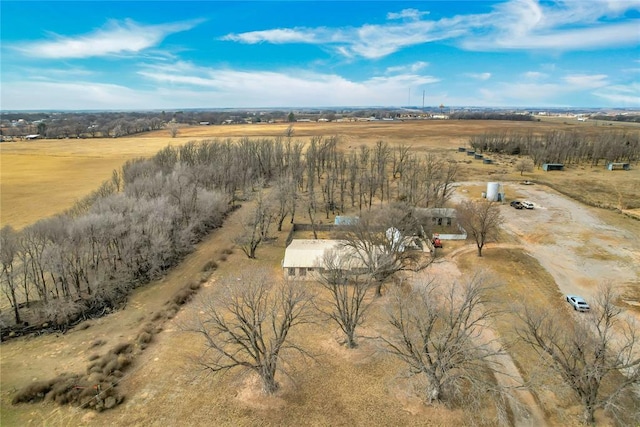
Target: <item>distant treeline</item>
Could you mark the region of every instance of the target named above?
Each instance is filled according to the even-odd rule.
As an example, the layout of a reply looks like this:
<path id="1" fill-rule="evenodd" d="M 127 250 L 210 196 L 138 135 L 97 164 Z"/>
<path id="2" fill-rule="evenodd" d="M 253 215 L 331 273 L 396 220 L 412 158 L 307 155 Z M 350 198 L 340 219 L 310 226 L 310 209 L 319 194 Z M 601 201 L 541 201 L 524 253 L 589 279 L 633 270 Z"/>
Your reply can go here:
<path id="1" fill-rule="evenodd" d="M 604 115 L 596 115 L 589 117 L 593 120 L 612 121 L 621 122 L 640 123 L 640 115 L 624 114 L 619 114 L 614 116 Z"/>
<path id="2" fill-rule="evenodd" d="M 450 119 L 467 120 L 497 120 L 520 121 L 532 121 L 537 120 L 535 117 L 529 114 L 506 113 L 494 112 L 468 112 L 463 111 L 450 114 Z"/>
<path id="3" fill-rule="evenodd" d="M 596 166 L 602 161 L 609 162 L 637 162 L 640 158 L 640 132 L 610 130 L 595 133 L 590 130 L 553 131 L 538 135 L 531 133 L 524 134 L 515 132 L 490 132 L 470 138 L 469 145 L 478 152 L 487 152 L 530 156 L 536 166 L 540 167 L 543 163 L 582 163 L 586 162 Z"/>

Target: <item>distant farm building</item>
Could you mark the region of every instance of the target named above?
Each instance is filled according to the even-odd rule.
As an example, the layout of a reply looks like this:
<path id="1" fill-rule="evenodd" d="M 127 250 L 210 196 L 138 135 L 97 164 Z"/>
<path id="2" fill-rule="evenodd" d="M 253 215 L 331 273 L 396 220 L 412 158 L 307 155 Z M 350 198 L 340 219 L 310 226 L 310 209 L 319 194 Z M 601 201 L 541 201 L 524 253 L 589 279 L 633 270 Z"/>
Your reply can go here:
<path id="1" fill-rule="evenodd" d="M 564 170 L 564 164 L 556 163 L 546 163 L 542 165 L 542 169 L 545 171 L 560 171 Z"/>
<path id="2" fill-rule="evenodd" d="M 607 164 L 606 168 L 611 171 L 616 170 L 626 170 L 626 171 L 630 170 L 630 163 L 623 163 L 611 162 Z"/>

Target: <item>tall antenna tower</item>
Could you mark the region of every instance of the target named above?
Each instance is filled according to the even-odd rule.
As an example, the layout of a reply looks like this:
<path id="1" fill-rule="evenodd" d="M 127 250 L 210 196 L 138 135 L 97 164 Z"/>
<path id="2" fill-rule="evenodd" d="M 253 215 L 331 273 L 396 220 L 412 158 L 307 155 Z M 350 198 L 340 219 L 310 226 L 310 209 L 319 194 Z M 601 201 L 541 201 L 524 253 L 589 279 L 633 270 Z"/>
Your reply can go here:
<path id="1" fill-rule="evenodd" d="M 422 108 L 424 111 L 425 103 L 425 92 L 423 89 L 422 104 Z"/>

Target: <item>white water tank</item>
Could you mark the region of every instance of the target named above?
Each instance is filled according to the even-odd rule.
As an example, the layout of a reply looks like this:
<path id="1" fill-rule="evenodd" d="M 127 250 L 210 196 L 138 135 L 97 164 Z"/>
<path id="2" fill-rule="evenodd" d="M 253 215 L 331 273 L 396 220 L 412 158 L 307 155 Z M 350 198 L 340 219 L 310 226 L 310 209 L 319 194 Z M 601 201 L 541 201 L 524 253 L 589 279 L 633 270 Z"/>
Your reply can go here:
<path id="1" fill-rule="evenodd" d="M 499 201 L 500 199 L 500 184 L 497 182 L 489 182 L 487 185 L 486 198 L 487 200 L 492 201 Z"/>

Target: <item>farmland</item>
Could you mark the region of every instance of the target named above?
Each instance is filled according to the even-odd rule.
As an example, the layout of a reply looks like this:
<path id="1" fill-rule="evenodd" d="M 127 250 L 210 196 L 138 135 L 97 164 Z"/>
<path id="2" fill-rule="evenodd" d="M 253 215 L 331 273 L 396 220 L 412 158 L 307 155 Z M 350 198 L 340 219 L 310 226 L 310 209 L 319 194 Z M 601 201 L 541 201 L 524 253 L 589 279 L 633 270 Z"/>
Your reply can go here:
<path id="1" fill-rule="evenodd" d="M 289 125 L 281 123 L 249 125 L 205 126 L 182 128 L 177 138 L 171 138 L 166 131 L 156 131 L 129 138 L 46 140 L 0 144 L 2 167 L 0 174 L 0 212 L 1 224 L 19 228 L 72 207 L 74 203 L 94 190 L 128 159 L 151 156 L 167 145 L 176 146 L 194 140 L 212 139 L 269 138 L 282 137 Z M 511 132 L 539 134 L 556 130 L 573 130 L 577 128 L 588 133 L 603 132 L 603 127 L 588 123 L 526 122 L 466 121 L 415 121 L 411 122 L 337 123 L 294 123 L 294 139 L 304 142 L 314 136 L 336 136 L 340 138 L 340 149 L 350 150 L 363 145 L 373 146 L 379 140 L 391 145 L 404 144 L 418 151 L 434 150 L 445 153 L 460 162 L 470 163 L 462 170 L 463 177 L 475 177 L 490 180 L 515 180 L 520 179 L 509 158 L 492 165 L 481 165 L 455 153 L 458 146 L 467 146 L 472 136 L 490 132 Z M 591 204 L 615 208 L 640 208 L 640 192 L 636 190 L 640 172 L 635 168 L 628 173 L 607 173 L 603 167 L 580 166 L 571 168 L 564 173 L 553 175 L 537 170 L 527 175 L 526 179 L 544 181 L 574 197 L 578 197 Z M 629 131 L 638 133 L 637 127 L 630 126 Z M 590 192 L 584 192 L 585 185 L 590 186 Z M 618 129 L 628 129 L 621 125 L 616 125 Z"/>
<path id="2" fill-rule="evenodd" d="M 64 334 L 15 339 L 2 344 L 2 425 L 48 424 L 96 424 L 161 425 L 177 423 L 231 425 L 301 425 L 446 425 L 466 423 L 463 408 L 423 405 L 403 371 L 375 340 L 366 340 L 353 352 L 339 345 L 335 328 L 327 323 L 305 326 L 295 337 L 315 355 L 314 360 L 295 359 L 292 379 L 282 378 L 282 391 L 271 397 L 260 396 L 252 376 L 232 375 L 213 377 L 197 375 L 189 357 L 202 352 L 202 342 L 184 330 L 206 295 L 215 294 L 219 282 L 260 266 L 270 268 L 277 277 L 288 231 L 287 226 L 259 251 L 257 260 L 247 259 L 231 239 L 240 229 L 238 210 L 225 223 L 222 230 L 214 231 L 181 264 L 161 279 L 136 290 L 124 309 L 91 321 Z M 510 293 L 517 299 L 530 295 L 539 305 L 564 309 L 560 292 L 577 289 L 591 296 L 599 280 L 608 277 L 607 266 L 615 263 L 627 301 L 638 302 L 637 266 L 640 248 L 629 236 L 640 235 L 638 222 L 615 211 L 640 208 L 640 173 L 636 164 L 631 171 L 607 172 L 603 166 L 571 165 L 563 172 L 548 173 L 538 169 L 521 175 L 514 169 L 515 156 L 494 155 L 494 164 L 486 165 L 456 150 L 474 136 L 488 131 L 538 133 L 578 126 L 588 133 L 603 131 L 590 125 L 540 122 L 480 122 L 417 121 L 394 123 L 295 123 L 293 139 L 305 142 L 313 136 L 338 137 L 340 151 L 356 150 L 363 145 L 373 147 L 378 142 L 409 145 L 413 151 L 443 155 L 460 165 L 456 195 L 476 197 L 488 180 L 506 182 L 510 197 L 530 197 L 545 205 L 537 219 L 550 227 L 545 234 L 522 216 L 539 212 L 519 212 L 502 205 L 509 226 L 481 261 L 467 251 L 471 245 L 445 246 L 441 261 L 428 274 L 444 277 L 470 273 L 480 268 L 495 273 L 504 287 L 493 299 L 502 309 L 511 305 Z M 182 127 L 178 138 L 171 138 L 163 131 L 116 139 L 44 141 L 2 144 L 2 223 L 19 228 L 72 207 L 74 203 L 94 190 L 128 159 L 151 156 L 168 144 L 176 146 L 192 140 L 283 137 L 289 124 Z M 139 355 L 119 385 L 126 397 L 125 402 L 115 410 L 98 413 L 46 403 L 37 405 L 10 405 L 13 392 L 35 379 L 42 380 L 64 371 L 81 372 L 93 355 L 122 342 L 135 339 L 145 323 L 160 313 L 163 322 L 148 347 Z M 536 396 L 544 407 L 544 423 L 551 425 L 575 425 L 579 410 L 575 401 L 560 390 Z M 187 283 L 202 280 L 203 266 L 213 259 L 219 266 L 205 281 L 195 300 L 169 316 L 163 304 Z M 384 330 L 384 297 L 375 303 L 360 335 L 375 336 Z M 527 367 L 535 363 L 523 348 L 514 348 L 512 355 L 524 378 L 533 375 Z M 593 238 L 589 231 L 595 227 L 600 248 L 572 249 L 575 245 Z M 561 267 L 554 263 L 553 256 L 544 254 L 545 239 L 554 245 L 554 253 L 564 253 Z M 509 338 L 509 317 L 499 319 L 494 330 Z M 477 414 L 479 424 L 495 424 L 491 408 Z M 582 277 L 579 266 L 587 260 L 594 260 L 590 276 Z M 562 232 L 571 219 L 575 220 L 570 233 Z M 518 184 L 524 179 L 537 183 L 531 187 Z M 633 303 L 628 305 L 629 313 L 634 313 Z M 526 288 L 536 289 L 534 297 Z"/>

